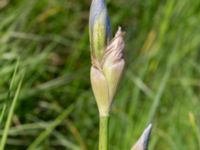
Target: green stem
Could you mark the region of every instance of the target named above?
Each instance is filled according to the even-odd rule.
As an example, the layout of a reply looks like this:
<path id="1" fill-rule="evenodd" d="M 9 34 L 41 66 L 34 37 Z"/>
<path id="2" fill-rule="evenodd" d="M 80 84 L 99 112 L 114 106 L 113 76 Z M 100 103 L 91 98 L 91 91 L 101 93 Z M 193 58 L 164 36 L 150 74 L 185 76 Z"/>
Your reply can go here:
<path id="1" fill-rule="evenodd" d="M 99 150 L 108 150 L 108 130 L 109 120 L 109 116 L 105 116 L 101 117 L 100 115 L 99 133 Z"/>

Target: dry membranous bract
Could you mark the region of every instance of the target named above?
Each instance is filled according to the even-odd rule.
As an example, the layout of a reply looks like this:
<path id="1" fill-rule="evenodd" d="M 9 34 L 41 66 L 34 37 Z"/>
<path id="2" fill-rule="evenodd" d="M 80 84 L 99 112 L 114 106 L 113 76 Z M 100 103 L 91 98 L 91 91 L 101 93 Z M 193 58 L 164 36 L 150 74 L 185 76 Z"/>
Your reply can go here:
<path id="1" fill-rule="evenodd" d="M 114 38 L 105 49 L 103 57 L 101 61 L 97 59 L 92 55 L 91 80 L 93 90 L 97 103 L 99 109 L 100 115 L 104 116 L 108 115 L 112 101 L 116 91 L 119 80 L 123 71 L 124 65 L 125 63 L 123 58 L 124 40 L 123 41 L 124 34 L 121 30 L 120 26 Z"/>

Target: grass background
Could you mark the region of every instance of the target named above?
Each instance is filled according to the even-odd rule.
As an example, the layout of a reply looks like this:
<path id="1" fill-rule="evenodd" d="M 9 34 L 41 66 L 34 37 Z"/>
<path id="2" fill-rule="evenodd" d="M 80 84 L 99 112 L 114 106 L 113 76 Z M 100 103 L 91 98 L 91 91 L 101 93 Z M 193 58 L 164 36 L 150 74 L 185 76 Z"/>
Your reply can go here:
<path id="1" fill-rule="evenodd" d="M 98 148 L 98 116 L 97 107 L 91 90 L 89 78 L 90 61 L 88 33 L 88 17 L 90 4 L 90 0 L 0 0 L 0 117 L 0 134 L 6 143 L 5 150 L 12 150 L 34 149 L 43 150 L 65 149 L 70 150 L 93 150 Z M 128 150 L 140 135 L 149 122 L 153 122 L 153 127 L 150 150 L 200 150 L 200 144 L 200 29 L 199 25 L 200 15 L 200 0 L 150 0 L 107 0 L 108 7 L 112 23 L 113 33 L 117 30 L 118 25 L 121 25 L 126 32 L 126 47 L 125 52 L 126 68 L 112 108 L 110 127 L 110 150 Z"/>

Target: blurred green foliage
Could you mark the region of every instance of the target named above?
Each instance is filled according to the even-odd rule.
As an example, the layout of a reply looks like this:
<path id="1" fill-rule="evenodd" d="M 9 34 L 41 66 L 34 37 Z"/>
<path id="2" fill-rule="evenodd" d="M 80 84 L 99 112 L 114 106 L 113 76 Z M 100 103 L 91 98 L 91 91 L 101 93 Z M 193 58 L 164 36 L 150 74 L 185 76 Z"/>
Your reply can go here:
<path id="1" fill-rule="evenodd" d="M 35 148 L 42 150 L 66 149 L 71 150 L 88 150 L 97 149 L 98 139 L 98 113 L 94 98 L 91 90 L 89 77 L 90 63 L 88 27 L 88 14 L 91 0 L 0 0 L 0 113 L 0 135 L 5 134 L 4 129 L 17 88 L 24 71 L 25 75 L 20 91 L 8 136 L 5 150 L 19 150 Z M 126 32 L 126 47 L 125 51 L 126 67 L 123 78 L 114 101 L 110 126 L 110 150 L 128 150 L 138 137 L 149 122 L 153 122 L 153 131 L 149 150 L 200 150 L 200 41 L 200 29 L 199 25 L 200 15 L 200 0 L 194 0 L 121 0 L 107 0 L 108 7 L 111 19 L 113 33 L 120 24 Z M 11 80 L 18 60 L 19 66 L 15 75 L 15 81 Z"/>

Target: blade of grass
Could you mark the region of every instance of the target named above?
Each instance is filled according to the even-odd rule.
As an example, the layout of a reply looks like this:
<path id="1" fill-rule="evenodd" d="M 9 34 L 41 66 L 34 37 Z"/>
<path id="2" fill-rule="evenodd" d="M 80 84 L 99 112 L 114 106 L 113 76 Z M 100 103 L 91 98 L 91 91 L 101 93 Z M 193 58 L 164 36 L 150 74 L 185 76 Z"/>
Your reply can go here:
<path id="1" fill-rule="evenodd" d="M 16 65 L 14 69 L 14 72 L 10 83 L 8 92 L 7 99 L 11 98 L 10 97 L 10 93 L 14 85 L 15 79 L 16 79 L 16 75 L 19 65 L 19 60 L 18 58 Z"/>
<path id="2" fill-rule="evenodd" d="M 7 95 L 7 99 L 11 98 L 10 97 L 10 93 L 14 85 L 14 80 L 15 82 L 16 75 L 19 65 L 19 60 L 18 58 L 16 65 L 14 69 L 14 72 L 12 76 L 11 82 L 10 82 L 8 91 Z M 2 122 L 6 108 L 6 107 L 7 106 L 5 102 L 3 105 L 2 111 L 0 117 L 0 124 Z"/>
<path id="3" fill-rule="evenodd" d="M 4 149 L 8 135 L 8 133 L 11 123 L 15 108 L 19 95 L 21 88 L 22 83 L 24 75 L 21 77 L 21 78 L 17 87 L 17 89 L 12 102 L 11 107 L 9 111 L 5 126 L 3 134 L 1 141 L 0 148 L 0 150 L 4 150 Z M 12 77 L 14 78 L 17 76 L 14 74 L 16 76 Z"/>
<path id="4" fill-rule="evenodd" d="M 2 121 L 6 108 L 6 105 L 4 103 L 2 109 L 0 116 L 0 126 Z"/>

